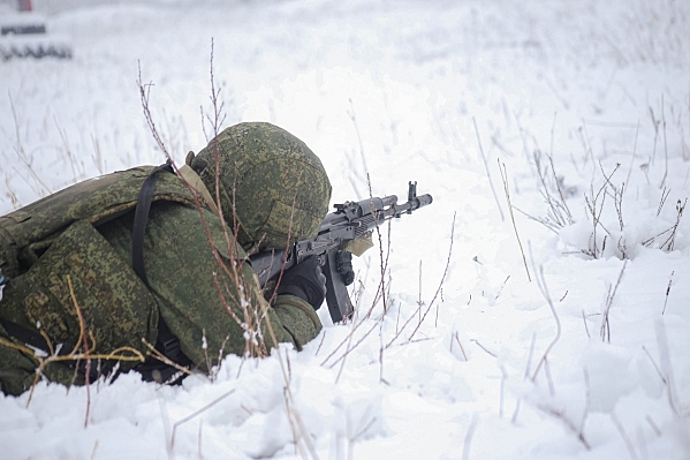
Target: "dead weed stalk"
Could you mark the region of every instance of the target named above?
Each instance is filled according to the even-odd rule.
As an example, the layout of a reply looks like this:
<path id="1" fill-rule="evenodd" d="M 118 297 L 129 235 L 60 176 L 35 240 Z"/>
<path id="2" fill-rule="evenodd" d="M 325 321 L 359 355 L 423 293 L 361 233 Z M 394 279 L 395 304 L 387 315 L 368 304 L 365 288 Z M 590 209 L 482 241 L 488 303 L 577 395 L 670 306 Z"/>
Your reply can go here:
<path id="1" fill-rule="evenodd" d="M 504 190 L 512 223 L 522 258 L 527 277 L 531 283 L 531 277 L 527 263 L 523 247 L 517 228 L 514 216 L 512 202 L 511 204 L 510 193 L 508 183 L 508 179 L 505 164 L 498 160 L 499 169 L 501 173 Z"/>

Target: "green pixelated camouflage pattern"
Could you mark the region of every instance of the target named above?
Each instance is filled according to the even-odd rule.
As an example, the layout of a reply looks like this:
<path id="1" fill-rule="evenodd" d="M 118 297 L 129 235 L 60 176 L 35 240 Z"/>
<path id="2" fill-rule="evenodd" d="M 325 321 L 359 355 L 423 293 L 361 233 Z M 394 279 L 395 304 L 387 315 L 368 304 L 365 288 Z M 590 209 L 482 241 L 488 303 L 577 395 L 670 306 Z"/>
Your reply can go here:
<path id="1" fill-rule="evenodd" d="M 0 266 L 7 277 L 12 278 L 22 273 L 38 259 L 38 255 L 55 240 L 59 234 L 75 221 L 84 219 L 96 226 L 100 225 L 134 208 L 142 183 L 155 167 L 143 166 L 110 174 L 76 184 L 44 198 L 0 218 Z M 193 198 L 185 186 L 172 174 L 161 174 L 158 179 L 153 201 L 160 200 L 175 201 L 191 205 L 195 204 Z"/>
<path id="2" fill-rule="evenodd" d="M 179 337 L 183 353 L 203 370 L 208 370 L 208 363 L 216 365 L 219 357 L 231 353 L 244 356 L 248 351 L 245 336 L 245 324 L 251 325 L 255 315 L 246 313 L 247 308 L 264 317 L 260 330 L 268 349 L 274 345 L 267 327 L 264 309 L 273 327 L 277 342 L 292 342 L 299 348 L 318 334 L 321 326 L 313 308 L 300 299 L 301 310 L 290 318 L 277 314 L 280 308 L 291 309 L 289 296 L 278 296 L 271 309 L 261 293 L 256 275 L 246 260 L 246 253 L 239 245 L 230 251 L 220 219 L 209 211 L 203 210 L 203 217 L 212 240 L 212 245 L 201 229 L 198 210 L 171 203 L 159 203 L 152 207 L 145 239 L 145 263 L 150 286 L 159 306 L 160 313 L 173 334 Z M 130 230 L 131 222 L 124 217 L 106 227 L 104 235 L 119 254 L 124 257 L 130 254 L 131 240 Z M 220 265 L 214 254 L 218 255 L 224 265 Z"/>
<path id="3" fill-rule="evenodd" d="M 124 260 L 116 255 L 104 237 L 87 220 L 78 220 L 68 227 L 25 274 L 10 280 L 6 287 L 1 305 L 3 317 L 27 328 L 34 329 L 39 325 L 54 345 L 61 344 L 71 347 L 75 345 L 80 334 L 80 324 L 77 305 L 83 315 L 85 329 L 89 337 L 90 352 L 106 354 L 121 347 L 131 347 L 142 353 L 146 351 L 140 339 L 145 338 L 153 344 L 157 336 L 158 312 L 153 296 Z"/>
<path id="4" fill-rule="evenodd" d="M 311 239 L 316 235 L 328 210 L 331 193 L 331 185 L 320 160 L 303 142 L 285 130 L 265 122 L 249 122 L 235 125 L 224 130 L 215 138 L 191 161 L 191 167 L 199 174 L 214 197 L 217 177 L 222 212 L 226 221 L 239 223 L 238 240 L 246 249 L 258 243 L 264 248 L 285 248 L 288 242 L 288 229 L 292 241 Z M 214 169 L 218 156 L 219 173 Z"/>
<path id="5" fill-rule="evenodd" d="M 91 354 L 107 354 L 122 347 L 129 347 L 143 354 L 147 351 L 141 339 L 156 343 L 159 311 L 154 297 L 129 266 L 129 262 L 120 258 L 95 227 L 112 220 L 134 208 L 142 183 L 154 168 L 146 166 L 114 173 L 74 185 L 0 218 L 0 266 L 9 280 L 0 303 L 0 316 L 34 332 L 42 332 L 53 348 L 64 347 L 72 350 L 77 343 L 81 328 L 74 298 L 83 316 Z M 173 201 L 189 205 L 195 201 L 183 183 L 172 174 L 161 175 L 153 200 Z M 74 371 L 58 363 L 47 366 L 43 373 L 65 383 L 80 382 Z M 12 371 L 12 363 L 0 361 L 0 374 Z M 21 387 L 26 381 L 10 383 L 4 380 L 4 386 Z M 137 363 L 121 362 L 120 368 L 126 371 Z M 8 347 L 0 347 L 0 354 L 9 359 Z M 22 365 L 35 360 L 27 358 Z"/>
<path id="6" fill-rule="evenodd" d="M 54 345 L 73 346 L 79 338 L 79 321 L 69 287 L 70 282 L 89 333 L 92 353 L 108 353 L 123 345 L 145 352 L 142 339 L 155 344 L 159 314 L 180 341 L 182 350 L 199 367 L 206 370 L 228 353 L 247 354 L 246 328 L 260 330 L 256 340 L 269 348 L 275 345 L 268 327 L 271 322 L 276 341 L 293 343 L 298 349 L 318 334 L 321 324 L 313 309 L 302 300 L 291 296 L 278 296 L 271 308 L 259 290 L 259 284 L 242 248 L 232 244 L 232 234 L 227 239 L 221 220 L 205 208 L 197 209 L 187 188 L 176 176 L 165 172 L 159 175 L 144 242 L 144 258 L 150 291 L 131 269 L 133 209 L 140 187 L 153 167 L 144 167 L 122 172 L 79 184 L 0 218 L 2 270 L 12 274 L 0 302 L 0 316 L 32 330 L 40 327 Z M 4 393 L 19 394 L 33 382 L 37 360 L 16 349 L 0 344 L 0 384 Z M 44 378 L 66 384 L 83 384 L 83 375 L 59 363 L 52 363 L 43 370 Z M 247 308 L 259 313 L 260 327 L 247 326 Z M 127 370 L 137 363 L 121 362 L 121 369 Z M 0 338 L 7 339 L 6 330 L 0 330 Z M 12 264 L 9 259 L 14 255 L 19 259 Z M 212 237 L 210 243 L 204 225 Z"/>

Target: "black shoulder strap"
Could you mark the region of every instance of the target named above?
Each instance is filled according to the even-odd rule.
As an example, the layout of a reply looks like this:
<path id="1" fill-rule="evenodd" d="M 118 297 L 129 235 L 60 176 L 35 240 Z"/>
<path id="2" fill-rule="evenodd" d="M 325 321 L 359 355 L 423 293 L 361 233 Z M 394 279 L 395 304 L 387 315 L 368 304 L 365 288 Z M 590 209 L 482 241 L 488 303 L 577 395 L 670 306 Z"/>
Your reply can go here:
<path id="1" fill-rule="evenodd" d="M 146 179 L 143 184 L 138 196 L 135 212 L 132 233 L 132 259 L 133 269 L 143 282 L 149 287 L 144 264 L 144 238 L 156 182 L 158 173 L 162 171 L 173 173 L 174 171 L 169 161 L 164 164 L 155 168 Z M 158 331 L 158 340 L 155 347 L 170 359 L 178 364 L 182 362 L 189 361 L 181 351 L 179 340 L 170 330 L 163 318 L 159 316 Z"/>
<path id="2" fill-rule="evenodd" d="M 133 269 L 148 287 L 148 280 L 145 272 L 144 259 L 144 237 L 153 196 L 158 173 L 162 171 L 174 172 L 170 162 L 169 162 L 155 168 L 146 179 L 143 184 L 138 196 L 133 225 L 132 236 L 132 257 Z"/>

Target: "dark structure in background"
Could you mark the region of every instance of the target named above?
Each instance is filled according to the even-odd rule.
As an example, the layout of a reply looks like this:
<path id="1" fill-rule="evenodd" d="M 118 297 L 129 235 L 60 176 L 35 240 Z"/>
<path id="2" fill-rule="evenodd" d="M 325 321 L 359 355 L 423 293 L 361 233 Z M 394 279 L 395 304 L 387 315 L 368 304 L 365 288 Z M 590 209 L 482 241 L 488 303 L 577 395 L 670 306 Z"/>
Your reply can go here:
<path id="1" fill-rule="evenodd" d="M 48 34 L 45 19 L 33 12 L 32 0 L 17 0 L 17 13 L 4 17 L 0 26 L 0 58 L 3 62 L 13 58 L 37 58 L 52 57 L 69 60 L 72 56 L 72 48 L 66 40 Z"/>

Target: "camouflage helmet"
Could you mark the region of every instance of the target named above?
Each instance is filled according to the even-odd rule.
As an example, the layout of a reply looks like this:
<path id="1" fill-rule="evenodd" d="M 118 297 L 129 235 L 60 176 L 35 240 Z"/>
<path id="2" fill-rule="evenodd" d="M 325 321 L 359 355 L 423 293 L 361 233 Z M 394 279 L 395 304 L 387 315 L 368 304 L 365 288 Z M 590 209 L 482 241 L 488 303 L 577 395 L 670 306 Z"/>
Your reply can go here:
<path id="1" fill-rule="evenodd" d="M 223 131 L 192 159 L 191 166 L 200 176 L 214 198 L 216 187 L 216 154 L 218 155 L 220 204 L 224 219 L 231 225 L 238 224 L 238 242 L 247 249 L 259 243 L 262 248 L 285 248 L 290 235 L 292 242 L 313 238 L 317 233 L 327 212 L 331 194 L 331 184 L 320 160 L 303 142 L 283 129 L 266 122 L 246 122 L 229 127 Z"/>

